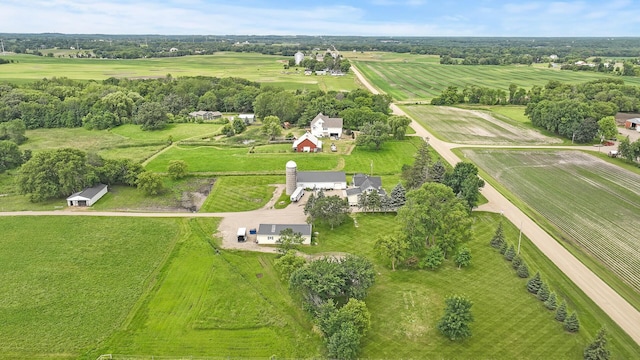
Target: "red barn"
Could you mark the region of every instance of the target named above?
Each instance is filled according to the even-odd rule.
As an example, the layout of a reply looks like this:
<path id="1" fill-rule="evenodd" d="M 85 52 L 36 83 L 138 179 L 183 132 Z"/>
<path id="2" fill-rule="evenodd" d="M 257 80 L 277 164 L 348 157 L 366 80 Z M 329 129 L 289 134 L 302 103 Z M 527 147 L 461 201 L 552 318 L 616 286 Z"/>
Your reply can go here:
<path id="1" fill-rule="evenodd" d="M 307 132 L 293 143 L 292 149 L 297 152 L 317 152 L 322 150 L 322 142 L 318 138 L 311 134 L 312 133 Z"/>

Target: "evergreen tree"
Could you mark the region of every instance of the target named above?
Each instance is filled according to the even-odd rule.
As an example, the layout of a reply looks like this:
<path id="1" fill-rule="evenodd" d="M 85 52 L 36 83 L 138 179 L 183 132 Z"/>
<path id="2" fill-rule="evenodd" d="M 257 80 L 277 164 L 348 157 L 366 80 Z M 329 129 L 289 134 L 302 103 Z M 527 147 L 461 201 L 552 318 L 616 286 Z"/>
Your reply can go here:
<path id="1" fill-rule="evenodd" d="M 513 259 L 512 260 L 512 266 L 514 270 L 517 270 L 522 262 L 522 258 L 519 255 L 515 255 Z"/>
<path id="2" fill-rule="evenodd" d="M 503 229 L 502 221 L 500 221 L 493 237 L 490 242 L 491 246 L 497 249 L 500 249 L 503 245 L 505 243 L 505 239 Z"/>
<path id="3" fill-rule="evenodd" d="M 521 278 L 528 278 L 529 276 L 529 272 L 528 267 L 524 261 L 522 261 L 517 270 L 517 275 Z"/>
<path id="4" fill-rule="evenodd" d="M 537 297 L 539 300 L 544 302 L 545 301 L 549 298 L 549 288 L 547 284 L 543 282 L 542 283 L 537 293 Z"/>
<path id="5" fill-rule="evenodd" d="M 550 310 L 555 310 L 557 307 L 557 298 L 555 292 L 551 292 L 549 295 L 549 296 L 545 302 L 544 303 L 545 307 Z"/>
<path id="6" fill-rule="evenodd" d="M 502 243 L 499 249 L 500 253 L 503 255 L 507 252 L 508 246 L 508 245 L 505 240 L 505 242 Z"/>
<path id="7" fill-rule="evenodd" d="M 515 256 L 516 256 L 515 249 L 513 245 L 510 245 L 509 247 L 504 254 L 505 259 L 508 261 L 512 261 Z"/>
<path id="8" fill-rule="evenodd" d="M 391 206 L 393 209 L 397 209 L 401 207 L 405 204 L 406 200 L 406 192 L 404 186 L 400 183 L 398 183 L 394 188 L 391 193 Z"/>
<path id="9" fill-rule="evenodd" d="M 443 182 L 446 171 L 446 167 L 444 165 L 441 160 L 439 160 L 435 162 L 431 168 L 430 176 L 432 181 L 435 182 L 441 183 Z"/>
<path id="10" fill-rule="evenodd" d="M 565 300 L 564 302 L 563 300 L 559 307 L 556 309 L 555 318 L 558 321 L 562 322 L 566 319 L 567 315 L 567 308 Z"/>
<path id="11" fill-rule="evenodd" d="M 527 283 L 527 289 L 530 293 L 535 294 L 538 292 L 542 284 L 541 277 L 539 272 L 536 272 L 536 273 L 533 278 L 530 279 Z"/>
<path id="12" fill-rule="evenodd" d="M 580 326 L 578 318 L 575 312 L 572 312 L 570 316 L 566 317 L 563 324 L 566 331 L 573 333 L 578 332 Z"/>
<path id="13" fill-rule="evenodd" d="M 606 330 L 603 328 L 601 328 L 593 342 L 588 345 L 584 350 L 584 360 L 608 360 L 610 357 L 610 352 L 607 348 L 607 343 Z"/>

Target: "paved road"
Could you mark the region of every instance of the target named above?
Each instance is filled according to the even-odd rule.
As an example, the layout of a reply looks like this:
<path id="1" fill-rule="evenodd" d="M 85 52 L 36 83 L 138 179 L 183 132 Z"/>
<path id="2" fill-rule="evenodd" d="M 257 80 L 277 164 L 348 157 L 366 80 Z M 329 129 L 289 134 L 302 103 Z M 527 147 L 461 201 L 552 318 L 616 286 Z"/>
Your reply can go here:
<path id="1" fill-rule="evenodd" d="M 522 232 L 562 271 L 625 331 L 633 338 L 636 343 L 640 344 L 640 313 L 623 298 L 569 252 L 558 242 L 487 182 L 481 192 L 489 202 L 478 209 L 484 211 L 503 212 L 504 216 L 517 226 L 522 226 Z M 461 160 L 450 149 L 459 146 L 437 139 L 419 124 L 412 119 L 411 127 L 416 131 L 416 135 L 425 138 L 429 138 L 429 144 L 447 161 L 453 165 Z M 351 68 L 361 83 L 373 93 L 378 94 L 378 90 L 369 83 L 353 65 Z M 562 148 L 595 150 L 591 147 L 577 147 L 543 146 L 543 148 Z M 393 103 L 391 107 L 395 114 L 410 117 Z M 527 148 L 541 148 L 538 146 L 527 146 Z"/>

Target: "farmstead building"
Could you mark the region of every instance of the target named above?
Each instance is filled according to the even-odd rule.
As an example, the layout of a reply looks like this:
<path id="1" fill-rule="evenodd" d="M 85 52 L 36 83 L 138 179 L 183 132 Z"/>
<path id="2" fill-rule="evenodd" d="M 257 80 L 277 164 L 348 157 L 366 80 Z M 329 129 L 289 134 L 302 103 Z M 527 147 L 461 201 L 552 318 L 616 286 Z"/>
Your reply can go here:
<path id="1" fill-rule="evenodd" d="M 307 132 L 298 139 L 293 143 L 292 149 L 297 152 L 318 152 L 322 150 L 322 142 L 315 136 L 311 133 Z"/>
<path id="2" fill-rule="evenodd" d="M 86 207 L 91 206 L 107 193 L 108 189 L 107 185 L 103 184 L 98 185 L 94 186 L 73 194 L 66 199 L 69 206 L 73 206 Z"/>
<path id="3" fill-rule="evenodd" d="M 640 118 L 633 118 L 625 121 L 625 128 L 628 129 L 639 129 L 640 127 Z"/>
<path id="4" fill-rule="evenodd" d="M 291 229 L 295 233 L 300 233 L 304 239 L 302 244 L 310 245 L 311 241 L 311 234 L 312 228 L 311 224 L 260 224 L 257 231 L 257 238 L 256 240 L 258 244 L 277 244 L 280 240 L 280 233 L 286 229 Z"/>

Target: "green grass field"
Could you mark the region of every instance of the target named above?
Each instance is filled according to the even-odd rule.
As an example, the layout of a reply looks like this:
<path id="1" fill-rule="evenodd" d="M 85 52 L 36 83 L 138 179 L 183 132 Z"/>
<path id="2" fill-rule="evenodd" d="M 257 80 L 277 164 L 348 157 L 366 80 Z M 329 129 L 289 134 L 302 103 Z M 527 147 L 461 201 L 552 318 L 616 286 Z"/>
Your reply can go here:
<path id="1" fill-rule="evenodd" d="M 460 144 L 487 145 L 526 145 L 563 143 L 560 139 L 543 135 L 539 132 L 527 126 L 518 120 L 510 120 L 510 112 L 501 113 L 497 118 L 485 110 L 477 109 L 470 110 L 451 107 L 424 105 L 403 105 L 402 108 L 405 112 L 440 139 L 446 141 Z M 514 111 L 516 118 L 518 113 Z"/>
<path id="2" fill-rule="evenodd" d="M 123 324 L 140 299 L 154 284 L 157 272 L 173 249 L 180 232 L 175 220 L 168 219 L 76 217 L 1 217 L 0 222 L 2 233 L 0 240 L 0 315 L 2 322 L 0 329 L 0 358 L 74 358 L 107 338 Z"/>
<path id="3" fill-rule="evenodd" d="M 126 326 L 92 353 L 92 359 L 102 354 L 147 355 L 185 357 L 197 356 L 235 358 L 268 358 L 273 355 L 279 358 L 304 358 L 319 357 L 321 350 L 319 336 L 311 331 L 311 322 L 290 296 L 287 287 L 281 283 L 273 267 L 274 255 L 245 252 L 222 251 L 220 255 L 215 254 L 210 233 L 214 232 L 218 221 L 210 219 L 193 219 L 183 224 L 183 235 L 170 260 L 162 271 L 152 293 L 144 299 L 143 304 Z"/>
<path id="4" fill-rule="evenodd" d="M 424 102 L 440 95 L 441 91 L 448 86 L 455 86 L 460 89 L 472 85 L 500 89 L 508 92 L 508 88 L 511 83 L 527 89 L 535 85 L 544 86 L 550 79 L 568 83 L 580 83 L 613 76 L 592 72 L 582 72 L 564 71 L 534 66 L 468 66 L 440 65 L 437 57 L 405 54 L 388 55 L 383 53 L 366 53 L 350 60 L 374 86 L 393 97 L 396 101 L 417 102 Z M 625 78 L 625 83 L 632 85 L 640 85 L 640 77 Z"/>
<path id="5" fill-rule="evenodd" d="M 521 254 L 533 272 L 540 271 L 544 279 L 559 296 L 567 300 L 570 309 L 578 312 L 581 323 L 581 331 L 574 335 L 564 332 L 562 325 L 553 319 L 553 314 L 525 289 L 526 281 L 517 277 L 510 264 L 488 245 L 500 218 L 498 214 L 476 213 L 474 217 L 474 238 L 466 244 L 471 250 L 473 258 L 471 267 L 460 270 L 449 260 L 438 271 L 408 270 L 391 271 L 389 266 L 376 257 L 373 246 L 378 236 L 399 228 L 394 215 L 356 215 L 357 228 L 351 221 L 333 230 L 323 226 L 316 226 L 318 245 L 304 250 L 312 253 L 343 252 L 358 254 L 375 260 L 378 277 L 366 300 L 372 316 L 372 329 L 364 339 L 360 356 L 364 358 L 414 358 L 418 353 L 420 358 L 449 359 L 486 358 L 521 359 L 570 359 L 581 358 L 584 346 L 593 338 L 600 326 L 606 326 L 610 333 L 612 356 L 619 359 L 634 358 L 640 353 L 640 348 L 618 327 L 581 291 L 560 272 L 527 238 L 523 236 Z M 474 303 L 472 310 L 476 321 L 471 325 L 473 336 L 464 342 L 453 342 L 442 337 L 435 328 L 444 308 L 444 298 L 451 294 L 466 294 Z M 505 234 L 510 244 L 518 240 L 518 229 L 506 221 Z"/>
<path id="6" fill-rule="evenodd" d="M 303 68 L 284 70 L 282 61 L 288 61 L 290 57 L 266 55 L 251 53 L 222 52 L 211 55 L 125 60 L 88 59 L 52 58 L 29 55 L 13 55 L 3 57 L 17 62 L 12 64 L 6 64 L 0 68 L 0 77 L 3 81 L 20 83 L 54 77 L 66 77 L 79 80 L 103 80 L 111 77 L 124 78 L 159 78 L 170 74 L 174 77 L 191 76 L 239 77 L 269 85 L 279 86 L 289 90 L 299 89 L 348 91 L 358 88 L 351 73 L 341 77 L 335 76 L 305 76 Z"/>
<path id="7" fill-rule="evenodd" d="M 626 170 L 581 152 L 559 151 L 475 150 L 461 150 L 465 156 L 475 163 L 512 194 L 556 227 L 560 238 L 568 249 L 579 250 L 594 258 L 596 263 L 584 260 L 584 254 L 580 257 L 597 272 L 597 262 L 625 282 L 630 289 L 625 289 L 624 285 L 607 275 L 607 282 L 630 301 L 637 309 L 640 305 L 640 250 L 637 246 L 637 229 L 640 225 L 640 220 L 637 215 L 640 211 L 640 175 Z"/>
<path id="8" fill-rule="evenodd" d="M 217 178 L 213 188 L 199 212 L 231 212 L 255 210 L 261 208 L 272 198 L 275 187 L 271 184 L 283 184 L 285 181 L 284 176 L 222 176 Z"/>

